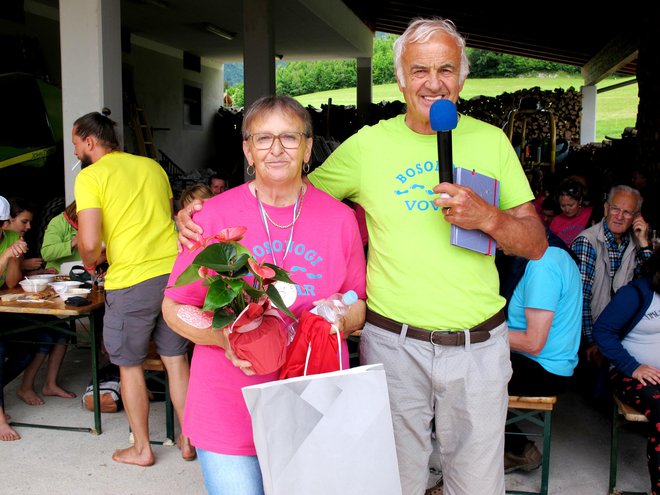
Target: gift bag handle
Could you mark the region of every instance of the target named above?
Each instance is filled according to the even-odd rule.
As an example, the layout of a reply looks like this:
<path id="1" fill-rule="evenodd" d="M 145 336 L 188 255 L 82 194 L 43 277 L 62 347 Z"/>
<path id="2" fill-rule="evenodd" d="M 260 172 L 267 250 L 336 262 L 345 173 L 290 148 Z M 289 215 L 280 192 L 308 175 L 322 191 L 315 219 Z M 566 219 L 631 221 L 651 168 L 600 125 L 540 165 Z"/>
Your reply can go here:
<path id="1" fill-rule="evenodd" d="M 336 333 L 337 337 L 338 345 L 339 370 L 343 370 L 342 359 L 342 349 L 340 332 L 338 330 Z M 309 342 L 307 351 L 306 356 L 303 376 L 307 376 L 307 371 L 312 349 L 311 346 L 311 342 Z"/>

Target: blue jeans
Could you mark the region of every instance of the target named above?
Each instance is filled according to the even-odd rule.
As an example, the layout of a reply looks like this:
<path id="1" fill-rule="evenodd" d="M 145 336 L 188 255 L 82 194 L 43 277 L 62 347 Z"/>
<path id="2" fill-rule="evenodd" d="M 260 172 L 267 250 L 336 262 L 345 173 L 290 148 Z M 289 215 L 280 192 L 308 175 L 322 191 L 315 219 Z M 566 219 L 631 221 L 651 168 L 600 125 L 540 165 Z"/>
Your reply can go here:
<path id="1" fill-rule="evenodd" d="M 54 329 L 48 328 L 41 329 L 36 329 L 29 335 L 40 343 L 36 345 L 36 353 L 49 354 L 54 344 L 66 344 L 68 339 L 67 335 Z"/>
<path id="2" fill-rule="evenodd" d="M 207 451 L 197 448 L 197 454 L 201 465 L 205 486 L 209 495 L 263 495 L 264 491 L 261 473 L 256 456 L 249 456 L 227 455 Z"/>
<path id="3" fill-rule="evenodd" d="M 68 340 L 68 335 L 53 328 L 46 327 L 44 328 L 36 328 L 10 336 L 4 340 L 29 341 L 36 342 L 33 344 L 25 344 L 24 348 L 30 348 L 33 350 L 32 354 L 38 353 L 45 354 L 49 354 L 54 344 L 66 344 Z M 0 326 L 5 328 L 20 327 L 25 326 L 26 322 L 24 318 L 14 315 L 4 313 L 0 315 Z M 45 323 L 49 323 L 57 320 L 55 316 L 31 314 L 30 317 L 31 322 L 43 321 Z M 69 327 L 66 322 L 62 322 L 56 326 L 68 331 Z"/>

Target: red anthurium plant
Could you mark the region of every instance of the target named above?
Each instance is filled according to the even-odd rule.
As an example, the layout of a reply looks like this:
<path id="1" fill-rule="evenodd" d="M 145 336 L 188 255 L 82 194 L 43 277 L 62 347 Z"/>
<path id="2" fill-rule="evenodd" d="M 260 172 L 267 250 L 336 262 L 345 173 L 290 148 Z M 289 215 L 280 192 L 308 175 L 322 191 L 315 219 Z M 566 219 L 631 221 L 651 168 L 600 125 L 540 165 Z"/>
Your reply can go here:
<path id="1" fill-rule="evenodd" d="M 219 330 L 233 323 L 245 308 L 259 306 L 266 309 L 271 303 L 282 312 L 295 319 L 284 303 L 279 293 L 273 284 L 278 281 L 292 284 L 288 272 L 270 263 L 258 263 L 240 242 L 248 228 L 240 226 L 224 229 L 218 234 L 204 239 L 191 248 L 192 251 L 202 249 L 187 269 L 177 278 L 176 287 L 203 280 L 203 284 L 208 286 L 208 290 L 202 311 L 212 311 L 214 315 L 212 327 Z M 252 274 L 251 284 L 245 279 Z"/>

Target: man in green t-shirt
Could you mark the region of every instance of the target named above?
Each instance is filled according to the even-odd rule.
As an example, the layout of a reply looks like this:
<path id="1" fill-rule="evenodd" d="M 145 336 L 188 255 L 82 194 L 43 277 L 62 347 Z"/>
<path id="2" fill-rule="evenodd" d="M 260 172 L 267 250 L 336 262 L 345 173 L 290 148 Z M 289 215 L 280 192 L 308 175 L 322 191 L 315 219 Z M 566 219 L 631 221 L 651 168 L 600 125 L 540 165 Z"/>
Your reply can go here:
<path id="1" fill-rule="evenodd" d="M 406 114 L 365 127 L 345 141 L 309 178 L 312 184 L 339 199 L 349 199 L 365 208 L 369 240 L 367 275 L 367 321 L 360 337 L 360 359 L 363 364 L 384 363 L 387 376 L 402 490 L 405 495 L 423 495 L 429 481 L 429 458 L 435 444 L 439 452 L 447 494 L 504 494 L 504 426 L 508 402 L 507 385 L 511 375 L 507 331 L 494 258 L 449 244 L 451 225 L 487 233 L 506 253 L 539 260 L 547 246 L 544 229 L 531 203 L 533 194 L 511 144 L 501 130 L 462 114 L 452 136 L 453 164 L 497 179 L 501 185 L 499 209 L 487 203 L 469 188 L 445 182 L 438 184 L 437 137 L 429 122 L 430 107 L 438 99 L 457 101 L 469 70 L 464 41 L 451 21 L 440 19 L 414 20 L 394 46 L 397 81 L 407 104 Z M 181 242 L 188 246 L 203 233 L 190 220 L 190 211 L 202 208 L 194 204 L 177 215 Z"/>
<path id="2" fill-rule="evenodd" d="M 85 268 L 92 273 L 106 257 L 109 265 L 105 278 L 106 304 L 103 325 L 104 345 L 112 363 L 119 366 L 123 402 L 135 441 L 133 447 L 117 450 L 113 455 L 114 461 L 143 466 L 153 465 L 155 459 L 150 445 L 148 424 L 149 402 L 142 364 L 148 353 L 149 343 L 152 339 L 167 371 L 172 402 L 181 423 L 189 375 L 187 356 L 188 342 L 170 329 L 163 320 L 161 309 L 163 294 L 176 254 L 176 236 L 172 219 L 172 193 L 167 175 L 160 165 L 153 160 L 119 151 L 119 144 L 115 130 L 115 123 L 102 113 L 92 112 L 77 119 L 73 127 L 72 138 L 76 155 L 80 160 L 83 168 L 76 178 L 75 195 L 78 213 L 78 249 Z M 181 436 L 179 443 L 185 460 L 193 459 L 195 452 L 186 437 Z"/>
<path id="3" fill-rule="evenodd" d="M 344 142 L 309 178 L 313 184 L 340 199 L 347 198 L 365 208 L 369 240 L 367 280 L 367 322 L 361 334 L 360 355 L 361 363 L 383 363 L 386 369 L 403 494 L 422 494 L 427 486 L 429 456 L 433 447 L 433 423 L 447 494 L 504 494 L 503 455 L 504 426 L 508 401 L 507 386 L 511 373 L 507 333 L 494 258 L 449 244 L 451 225 L 489 234 L 505 252 L 538 260 L 547 247 L 544 231 L 531 203 L 533 194 L 511 144 L 501 130 L 462 114 L 452 135 L 453 165 L 495 178 L 501 183 L 499 209 L 485 202 L 469 188 L 445 182 L 438 185 L 437 133 L 430 127 L 430 106 L 438 99 L 457 101 L 469 70 L 464 41 L 450 20 L 414 20 L 394 46 L 397 81 L 407 104 L 406 114 L 364 128 Z M 436 331 L 451 331 L 444 337 Z"/>

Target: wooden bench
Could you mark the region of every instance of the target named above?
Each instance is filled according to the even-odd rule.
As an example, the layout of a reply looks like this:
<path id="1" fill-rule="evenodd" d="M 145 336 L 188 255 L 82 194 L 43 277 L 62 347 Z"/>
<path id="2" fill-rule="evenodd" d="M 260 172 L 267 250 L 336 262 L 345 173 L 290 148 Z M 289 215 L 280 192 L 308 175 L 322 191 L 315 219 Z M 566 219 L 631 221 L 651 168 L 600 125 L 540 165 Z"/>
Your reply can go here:
<path id="1" fill-rule="evenodd" d="M 610 462 L 609 495 L 646 495 L 648 492 L 637 492 L 621 491 L 616 489 L 616 484 L 618 463 L 619 431 L 622 425 L 626 422 L 648 422 L 646 416 L 627 404 L 624 403 L 613 393 L 613 411 L 611 437 Z"/>
<path id="2" fill-rule="evenodd" d="M 548 491 L 551 438 L 552 418 L 552 413 L 557 400 L 556 396 L 539 397 L 523 396 L 509 396 L 508 410 L 514 415 L 506 420 L 507 425 L 526 421 L 541 427 L 543 431 L 542 433 L 522 431 L 520 434 L 543 437 L 543 456 L 541 466 L 541 486 L 538 492 L 507 490 L 506 493 L 513 495 L 526 495 L 530 494 L 543 495 L 547 495 Z"/>

